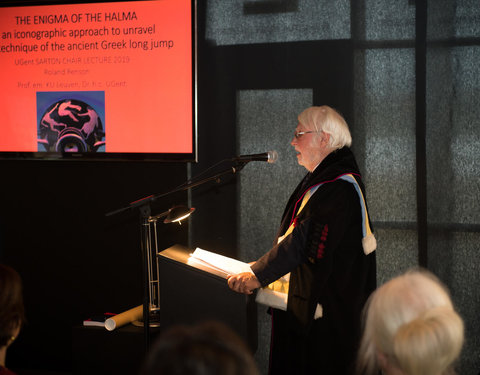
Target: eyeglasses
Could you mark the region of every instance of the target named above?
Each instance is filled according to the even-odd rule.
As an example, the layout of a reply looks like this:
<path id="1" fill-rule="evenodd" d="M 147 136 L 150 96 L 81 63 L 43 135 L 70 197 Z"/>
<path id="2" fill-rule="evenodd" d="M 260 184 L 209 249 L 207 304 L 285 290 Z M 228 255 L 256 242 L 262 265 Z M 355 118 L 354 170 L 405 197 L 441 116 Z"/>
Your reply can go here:
<path id="1" fill-rule="evenodd" d="M 297 139 L 301 138 L 304 134 L 313 133 L 318 133 L 318 131 L 295 131 L 294 133 L 294 137 Z"/>

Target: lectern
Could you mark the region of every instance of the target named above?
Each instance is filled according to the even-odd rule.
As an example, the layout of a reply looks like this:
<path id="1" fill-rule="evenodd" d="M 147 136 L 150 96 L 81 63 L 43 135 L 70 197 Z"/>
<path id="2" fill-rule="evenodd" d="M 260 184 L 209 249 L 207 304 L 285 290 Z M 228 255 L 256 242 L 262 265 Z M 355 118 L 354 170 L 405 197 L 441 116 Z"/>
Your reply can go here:
<path id="1" fill-rule="evenodd" d="M 164 328 L 177 324 L 194 324 L 214 320 L 223 322 L 244 339 L 254 354 L 257 348 L 257 322 L 256 305 L 253 295 L 246 295 L 237 293 L 229 289 L 225 277 L 194 265 L 188 264 L 189 255 L 194 251 L 180 245 L 175 245 L 158 253 L 159 279 L 160 325 Z"/>

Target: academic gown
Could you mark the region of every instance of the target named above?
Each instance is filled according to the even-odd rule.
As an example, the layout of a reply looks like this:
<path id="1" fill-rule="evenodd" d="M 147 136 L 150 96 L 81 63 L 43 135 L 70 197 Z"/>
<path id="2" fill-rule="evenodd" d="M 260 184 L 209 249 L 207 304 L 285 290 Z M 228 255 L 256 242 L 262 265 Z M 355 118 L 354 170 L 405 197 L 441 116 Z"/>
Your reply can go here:
<path id="1" fill-rule="evenodd" d="M 364 304 L 376 286 L 376 267 L 375 252 L 366 255 L 362 245 L 362 225 L 369 217 L 362 219 L 362 210 L 359 195 L 353 184 L 340 178 L 348 174 L 354 177 L 364 197 L 365 191 L 355 158 L 349 148 L 344 147 L 329 154 L 313 172 L 307 174 L 294 191 L 288 202 L 283 215 L 277 238 L 283 235 L 293 222 L 293 232 L 273 247 L 251 267 L 263 287 L 290 272 L 287 311 L 272 309 L 272 335 L 269 374 L 352 374 L 360 336 L 361 314 Z M 320 185 L 298 215 L 298 210 L 303 197 L 310 188 Z M 318 305 L 321 305 L 322 317 L 313 319 Z"/>

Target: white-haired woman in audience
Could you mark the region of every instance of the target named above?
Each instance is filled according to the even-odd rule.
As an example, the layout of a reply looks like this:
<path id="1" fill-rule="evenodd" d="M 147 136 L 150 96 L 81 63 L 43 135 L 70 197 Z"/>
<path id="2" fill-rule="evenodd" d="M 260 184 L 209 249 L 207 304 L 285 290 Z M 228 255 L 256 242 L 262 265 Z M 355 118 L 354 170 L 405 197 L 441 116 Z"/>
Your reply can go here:
<path id="1" fill-rule="evenodd" d="M 411 270 L 400 276 L 394 278 L 380 287 L 371 296 L 364 310 L 364 330 L 358 357 L 357 368 L 359 374 L 378 374 L 380 370 L 384 375 L 440 375 L 453 373 L 453 364 L 460 354 L 464 339 L 464 325 L 462 319 L 455 310 L 447 289 L 433 274 L 425 270 Z"/>

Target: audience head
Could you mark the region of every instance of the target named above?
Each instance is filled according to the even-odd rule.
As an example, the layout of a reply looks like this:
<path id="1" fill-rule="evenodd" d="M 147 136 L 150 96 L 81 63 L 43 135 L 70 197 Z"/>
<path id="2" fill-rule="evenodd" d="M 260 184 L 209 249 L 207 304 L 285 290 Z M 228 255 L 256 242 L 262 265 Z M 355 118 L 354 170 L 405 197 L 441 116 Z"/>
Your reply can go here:
<path id="1" fill-rule="evenodd" d="M 364 331 L 358 358 L 358 369 L 360 374 L 377 374 L 380 369 L 387 375 L 395 374 L 410 375 L 442 375 L 452 369 L 452 364 L 460 354 L 464 338 L 464 327 L 462 319 L 454 309 L 451 299 L 447 290 L 434 275 L 424 270 L 412 270 L 391 280 L 380 287 L 372 294 L 365 308 L 364 325 Z"/>
<path id="2" fill-rule="evenodd" d="M 255 375 L 259 373 L 251 353 L 241 338 L 223 323 L 213 322 L 207 322 L 202 324 L 194 326 L 181 325 L 172 327 L 160 335 L 154 343 L 148 353 L 141 373 L 145 375 Z"/>
<path id="3" fill-rule="evenodd" d="M 15 270 L 8 266 L 0 264 L 0 348 L 9 346 L 17 336 L 24 321 L 24 310 L 22 292 L 22 284 L 20 276 Z"/>

